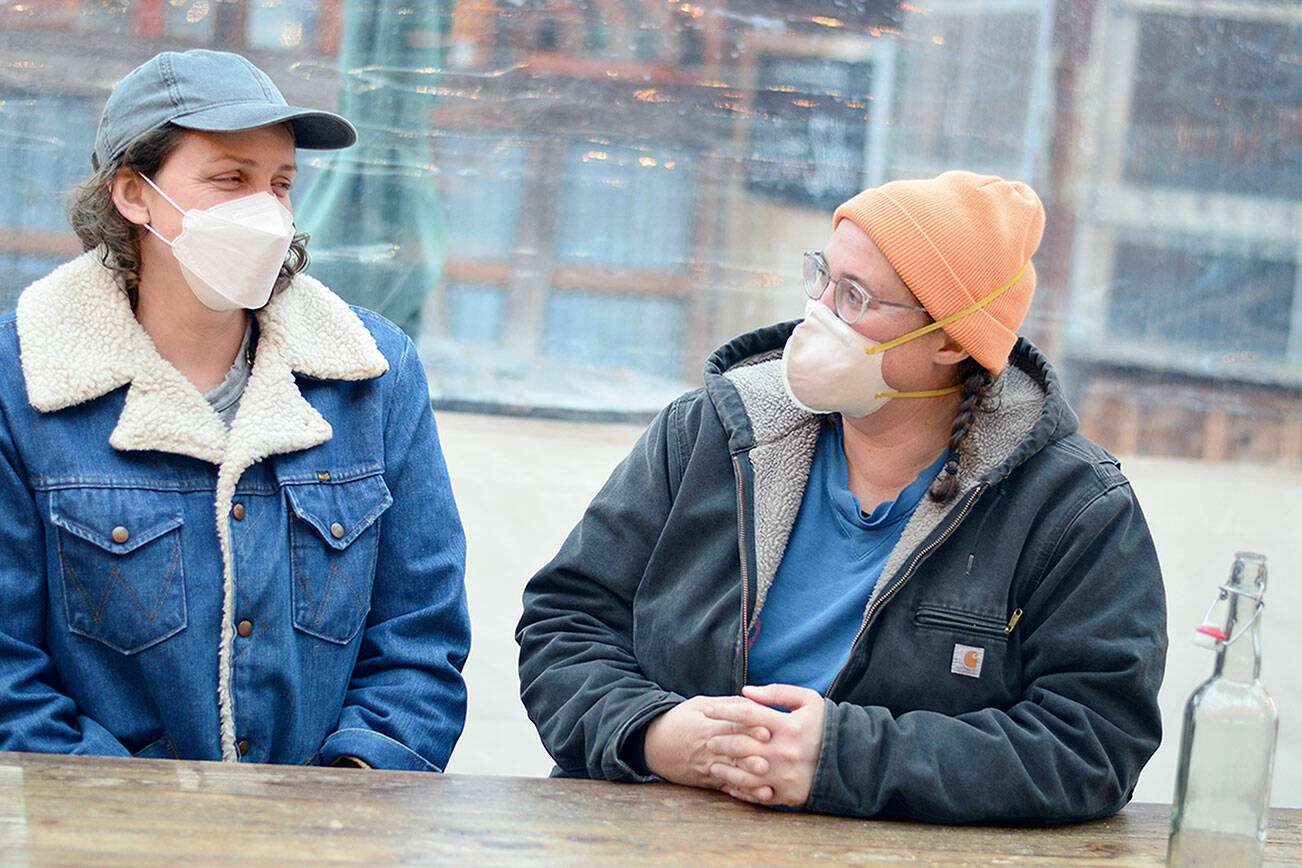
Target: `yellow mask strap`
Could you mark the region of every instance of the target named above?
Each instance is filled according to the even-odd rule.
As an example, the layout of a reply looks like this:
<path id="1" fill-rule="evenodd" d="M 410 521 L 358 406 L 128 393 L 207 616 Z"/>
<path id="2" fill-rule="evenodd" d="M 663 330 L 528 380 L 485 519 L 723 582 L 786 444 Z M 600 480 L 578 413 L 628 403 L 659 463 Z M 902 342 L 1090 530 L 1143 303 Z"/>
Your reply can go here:
<path id="1" fill-rule="evenodd" d="M 890 397 L 891 398 L 925 398 L 936 397 L 956 393 L 962 390 L 962 385 L 957 385 L 933 390 L 928 390 L 905 392 L 883 392 L 875 394 L 874 398 Z"/>
<path id="2" fill-rule="evenodd" d="M 1027 260 L 1014 277 L 1008 282 L 987 296 L 968 307 L 937 321 L 881 344 L 866 348 L 865 353 L 869 354 L 880 353 L 927 333 L 940 329 L 978 310 L 1004 293 L 1019 281 L 1029 266 L 1031 260 Z M 902 393 L 893 393 L 897 396 L 906 396 Z"/>

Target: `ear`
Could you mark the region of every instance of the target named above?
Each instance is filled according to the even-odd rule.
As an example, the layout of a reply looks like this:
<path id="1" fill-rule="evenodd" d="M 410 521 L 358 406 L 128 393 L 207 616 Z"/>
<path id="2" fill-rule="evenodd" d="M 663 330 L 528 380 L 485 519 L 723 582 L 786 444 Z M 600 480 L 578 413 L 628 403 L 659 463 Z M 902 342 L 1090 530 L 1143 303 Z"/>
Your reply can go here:
<path id="1" fill-rule="evenodd" d="M 145 198 L 145 184 L 134 170 L 121 167 L 110 184 L 112 201 L 120 214 L 132 224 L 143 225 L 150 222 L 149 206 Z"/>
<path id="2" fill-rule="evenodd" d="M 970 354 L 945 331 L 941 329 L 940 333 L 944 336 L 944 342 L 933 352 L 933 363 L 939 366 L 955 366 L 969 358 Z"/>

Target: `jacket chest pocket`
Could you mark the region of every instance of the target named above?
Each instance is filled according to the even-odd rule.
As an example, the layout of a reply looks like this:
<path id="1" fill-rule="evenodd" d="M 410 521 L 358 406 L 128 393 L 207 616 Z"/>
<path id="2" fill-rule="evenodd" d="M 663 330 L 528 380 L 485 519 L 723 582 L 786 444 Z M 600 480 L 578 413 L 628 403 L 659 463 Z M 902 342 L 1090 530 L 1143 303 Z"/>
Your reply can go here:
<path id="1" fill-rule="evenodd" d="M 134 654 L 164 640 L 185 628 L 187 619 L 181 544 L 182 514 L 178 504 L 158 492 L 121 489 L 62 489 L 51 493 L 50 519 L 56 529 L 58 561 L 68 624 L 72 633 L 93 639 L 124 654 Z"/>
<path id="2" fill-rule="evenodd" d="M 918 606 L 914 613 L 914 623 L 916 627 L 950 633 L 975 640 L 994 641 L 1005 644 L 1011 631 L 1009 620 L 992 614 L 970 611 L 952 606 L 932 604 L 923 604 Z"/>
<path id="3" fill-rule="evenodd" d="M 333 643 L 346 644 L 358 633 L 368 615 L 379 540 L 379 518 L 392 502 L 390 493 L 379 475 L 340 483 L 287 485 L 285 490 L 292 514 L 290 521 L 291 567 L 294 624 L 296 629 Z"/>

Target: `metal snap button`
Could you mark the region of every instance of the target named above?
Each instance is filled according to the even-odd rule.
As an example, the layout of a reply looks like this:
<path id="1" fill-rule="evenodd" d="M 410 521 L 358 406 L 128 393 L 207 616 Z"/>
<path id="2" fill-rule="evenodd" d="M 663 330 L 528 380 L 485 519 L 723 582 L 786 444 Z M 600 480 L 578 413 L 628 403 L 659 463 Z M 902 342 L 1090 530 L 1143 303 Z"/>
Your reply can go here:
<path id="1" fill-rule="evenodd" d="M 249 751 L 251 746 L 249 740 L 243 739 L 238 742 L 237 748 L 241 756 L 245 756 Z"/>
<path id="2" fill-rule="evenodd" d="M 232 511 L 233 518 L 237 520 L 242 520 L 245 516 L 245 508 L 243 504 L 238 503 L 233 506 Z"/>
<path id="3" fill-rule="evenodd" d="M 237 631 L 240 637 L 247 637 L 251 635 L 253 631 L 253 625 L 251 621 L 246 619 L 247 620 L 241 620 L 237 626 Z"/>
<path id="4" fill-rule="evenodd" d="M 128 530 L 123 526 L 118 525 L 111 531 L 111 537 L 114 542 L 120 544 L 127 542 L 130 536 Z"/>
<path id="5" fill-rule="evenodd" d="M 342 538 L 345 534 L 345 530 L 341 523 L 335 522 L 330 527 L 331 534 L 337 539 Z"/>

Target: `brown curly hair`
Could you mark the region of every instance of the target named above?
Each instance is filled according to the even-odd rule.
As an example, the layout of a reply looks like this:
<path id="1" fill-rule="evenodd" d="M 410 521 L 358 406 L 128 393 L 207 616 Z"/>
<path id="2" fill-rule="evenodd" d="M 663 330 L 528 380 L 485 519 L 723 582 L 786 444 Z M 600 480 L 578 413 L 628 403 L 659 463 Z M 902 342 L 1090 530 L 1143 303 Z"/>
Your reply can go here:
<path id="1" fill-rule="evenodd" d="M 170 123 L 143 134 L 131 142 L 121 157 L 104 165 L 97 165 L 93 173 L 76 187 L 70 201 L 68 211 L 69 220 L 85 251 L 98 249 L 104 265 L 113 272 L 134 310 L 138 302 L 141 227 L 129 221 L 117 210 L 112 198 L 112 186 L 119 170 L 125 168 L 152 179 L 187 134 L 187 130 Z M 280 291 L 294 275 L 304 270 L 308 263 L 307 245 L 308 235 L 301 233 L 294 236 L 272 291 Z"/>

